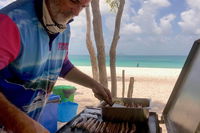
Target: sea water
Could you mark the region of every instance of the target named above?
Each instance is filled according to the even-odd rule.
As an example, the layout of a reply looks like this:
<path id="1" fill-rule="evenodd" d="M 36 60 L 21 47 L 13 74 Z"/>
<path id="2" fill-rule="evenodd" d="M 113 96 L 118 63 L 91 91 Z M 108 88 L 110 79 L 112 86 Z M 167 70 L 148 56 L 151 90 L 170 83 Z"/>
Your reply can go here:
<path id="1" fill-rule="evenodd" d="M 182 68 L 185 62 L 186 58 L 186 56 L 175 56 L 170 55 L 158 56 L 159 55 L 154 56 L 150 55 L 151 56 L 144 55 L 144 56 L 126 55 L 117 55 L 116 60 L 116 66 L 119 67 L 139 67 L 156 68 Z M 91 65 L 90 60 L 90 56 L 88 55 L 70 55 L 69 57 L 72 63 L 77 66 L 89 66 Z M 110 57 L 106 56 L 106 65 L 109 66 L 109 58 Z"/>

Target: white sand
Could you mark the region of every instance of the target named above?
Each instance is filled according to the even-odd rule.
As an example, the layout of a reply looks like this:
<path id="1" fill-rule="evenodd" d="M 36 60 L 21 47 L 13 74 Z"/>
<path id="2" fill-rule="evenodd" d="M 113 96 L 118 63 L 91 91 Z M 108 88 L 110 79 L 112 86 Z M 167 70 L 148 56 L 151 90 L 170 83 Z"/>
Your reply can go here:
<path id="1" fill-rule="evenodd" d="M 133 97 L 142 98 L 150 98 L 151 100 L 151 104 L 152 110 L 150 111 L 154 111 L 157 112 L 160 117 L 161 115 L 163 110 L 171 93 L 173 88 L 180 73 L 181 69 L 177 69 L 155 68 L 147 68 L 121 67 L 117 67 L 118 87 L 117 86 L 118 90 L 117 96 L 122 98 L 122 79 L 121 81 L 122 74 L 122 70 L 125 70 L 125 74 L 126 78 L 125 83 L 125 96 L 127 96 L 127 91 L 130 77 L 134 77 L 135 80 L 134 85 Z M 93 95 L 92 91 L 89 89 L 73 83 L 66 81 L 60 78 L 56 84 L 57 85 L 71 85 L 76 87 L 77 89 L 75 97 L 75 101 L 79 104 L 79 107 L 78 112 L 79 112 L 84 109 L 85 106 L 96 106 L 99 102 Z M 81 66 L 77 68 L 91 76 L 92 76 L 92 74 L 91 67 Z M 110 71 L 109 67 L 107 67 L 108 77 L 110 77 Z M 110 87 L 110 79 L 109 81 L 109 89 Z M 162 131 L 165 132 L 167 131 Z"/>

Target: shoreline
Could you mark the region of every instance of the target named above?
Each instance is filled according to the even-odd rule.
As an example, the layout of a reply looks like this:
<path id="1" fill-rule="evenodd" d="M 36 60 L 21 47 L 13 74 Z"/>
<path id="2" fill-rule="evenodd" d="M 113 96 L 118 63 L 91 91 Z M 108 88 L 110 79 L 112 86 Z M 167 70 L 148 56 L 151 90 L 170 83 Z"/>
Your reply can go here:
<path id="1" fill-rule="evenodd" d="M 177 78 L 177 77 L 182 69 L 183 68 L 155 68 L 139 67 L 116 67 L 116 71 L 117 77 L 122 77 L 122 70 L 125 70 L 125 77 L 132 77 L 130 76 L 137 77 L 144 77 L 142 78 L 148 77 L 153 78 L 151 77 L 168 78 Z M 91 66 L 75 66 L 83 72 L 88 74 L 88 75 L 92 76 L 92 71 Z M 107 73 L 108 78 L 110 75 L 110 67 L 106 67 Z"/>

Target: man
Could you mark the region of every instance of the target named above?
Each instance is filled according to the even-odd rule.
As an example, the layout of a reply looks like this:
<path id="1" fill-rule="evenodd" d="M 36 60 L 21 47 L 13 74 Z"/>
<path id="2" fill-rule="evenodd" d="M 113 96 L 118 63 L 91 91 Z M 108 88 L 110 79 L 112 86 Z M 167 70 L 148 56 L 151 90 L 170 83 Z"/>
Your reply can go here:
<path id="1" fill-rule="evenodd" d="M 82 85 L 91 88 L 97 98 L 105 101 L 111 104 L 112 100 L 109 90 L 88 76 L 81 72 L 75 67 L 71 63 L 68 59 L 68 48 L 70 33 L 70 23 L 73 17 L 78 15 L 81 10 L 89 4 L 90 0 L 19 0 L 0 10 L 0 106 L 0 124 L 7 132 L 22 133 L 47 133 L 48 131 L 35 121 L 38 120 L 41 110 L 44 105 L 48 95 L 51 91 L 59 75 L 65 79 Z"/>

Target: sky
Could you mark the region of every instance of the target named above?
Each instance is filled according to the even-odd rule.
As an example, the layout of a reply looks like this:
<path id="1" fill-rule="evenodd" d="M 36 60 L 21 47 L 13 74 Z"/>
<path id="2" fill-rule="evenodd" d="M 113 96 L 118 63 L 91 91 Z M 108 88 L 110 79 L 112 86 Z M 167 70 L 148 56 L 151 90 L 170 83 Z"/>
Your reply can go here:
<path id="1" fill-rule="evenodd" d="M 125 6 L 121 22 L 120 37 L 116 50 L 118 55 L 184 55 L 188 55 L 194 41 L 200 38 L 200 18 L 199 20 L 200 12 L 200 0 L 126 0 Z M 86 20 L 85 15 L 85 10 L 83 10 L 78 17 L 74 17 L 74 22 L 71 23 L 71 30 L 70 49 L 69 53 L 73 55 L 77 55 L 88 54 L 88 52 L 85 41 Z M 105 46 L 106 53 L 108 56 L 114 30 L 114 26 L 116 13 L 110 11 L 109 5 L 105 3 L 105 0 L 100 0 L 100 7 L 102 16 L 103 30 Z M 0 8 L 1 8 L 15 0 L 0 0 Z M 93 32 L 91 32 L 92 37 L 93 39 Z M 92 43 L 95 44 L 94 38 Z"/>

